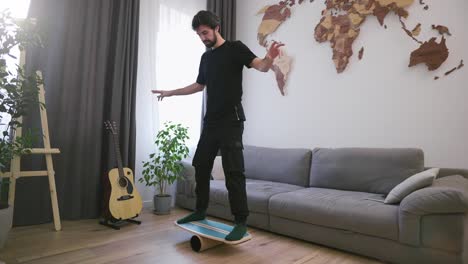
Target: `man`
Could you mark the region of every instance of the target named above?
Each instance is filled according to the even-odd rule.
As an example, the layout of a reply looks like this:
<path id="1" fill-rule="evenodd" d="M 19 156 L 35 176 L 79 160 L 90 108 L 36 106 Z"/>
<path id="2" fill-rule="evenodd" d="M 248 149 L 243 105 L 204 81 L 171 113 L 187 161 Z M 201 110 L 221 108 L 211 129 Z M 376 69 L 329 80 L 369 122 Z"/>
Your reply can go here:
<path id="1" fill-rule="evenodd" d="M 222 163 L 226 177 L 226 186 L 228 190 L 231 212 L 235 218 L 235 226 L 231 233 L 226 236 L 226 240 L 233 241 L 241 239 L 247 231 L 246 220 L 249 213 L 247 203 L 244 169 L 243 146 L 242 139 L 245 117 L 241 102 L 242 92 L 242 74 L 243 66 L 256 69 L 262 72 L 267 72 L 271 67 L 273 61 L 279 54 L 279 48 L 284 44 L 273 43 L 264 58 L 260 59 L 254 54 L 241 41 L 227 41 L 219 34 L 220 24 L 219 17 L 208 11 L 200 11 L 193 18 L 192 27 L 209 50 L 202 55 L 196 82 L 183 88 L 172 90 L 152 90 L 153 93 L 159 94 L 158 100 L 175 95 L 187 95 L 202 91 L 207 86 L 207 105 L 203 129 L 192 164 L 195 168 L 196 188 L 196 208 L 195 212 L 177 221 L 179 224 L 204 219 L 209 200 L 210 178 L 214 160 L 220 148 L 221 149 Z"/>

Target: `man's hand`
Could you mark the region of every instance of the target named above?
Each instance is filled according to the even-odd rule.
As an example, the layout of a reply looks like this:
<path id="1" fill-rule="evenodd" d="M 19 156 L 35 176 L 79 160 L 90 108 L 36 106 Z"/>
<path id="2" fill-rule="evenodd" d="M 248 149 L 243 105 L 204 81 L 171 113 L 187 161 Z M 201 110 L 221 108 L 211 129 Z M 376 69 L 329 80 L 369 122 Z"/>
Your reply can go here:
<path id="1" fill-rule="evenodd" d="M 158 97 L 158 101 L 162 101 L 164 97 L 169 97 L 173 95 L 172 92 L 173 91 L 167 90 L 152 90 L 152 93 L 155 94 L 159 94 Z"/>
<path id="2" fill-rule="evenodd" d="M 250 65 L 252 67 L 262 72 L 268 72 L 270 69 L 275 58 L 279 56 L 281 52 L 279 48 L 283 46 L 284 46 L 284 44 L 274 41 L 270 47 L 267 51 L 267 53 L 264 59 L 256 58 L 254 59 Z"/>
<path id="3" fill-rule="evenodd" d="M 283 45 L 285 44 L 274 41 L 270 47 L 267 53 L 267 56 L 273 60 L 280 55 L 280 47 L 285 46 Z"/>

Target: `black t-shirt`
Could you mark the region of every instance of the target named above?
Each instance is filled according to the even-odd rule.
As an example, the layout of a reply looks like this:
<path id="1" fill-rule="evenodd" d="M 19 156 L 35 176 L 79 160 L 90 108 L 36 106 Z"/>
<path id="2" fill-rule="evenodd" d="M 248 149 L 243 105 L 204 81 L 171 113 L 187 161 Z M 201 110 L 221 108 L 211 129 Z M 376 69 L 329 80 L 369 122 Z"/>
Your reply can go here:
<path id="1" fill-rule="evenodd" d="M 207 51 L 202 55 L 200 63 L 199 72 L 196 82 L 207 86 L 207 104 L 206 113 L 204 119 L 205 123 L 210 124 L 214 124 L 225 121 L 238 120 L 245 121 L 245 117 L 243 111 L 241 103 L 242 92 L 242 71 L 244 66 L 250 68 L 250 64 L 257 56 L 245 45 L 240 41 L 225 41 L 222 45 L 217 48 Z"/>

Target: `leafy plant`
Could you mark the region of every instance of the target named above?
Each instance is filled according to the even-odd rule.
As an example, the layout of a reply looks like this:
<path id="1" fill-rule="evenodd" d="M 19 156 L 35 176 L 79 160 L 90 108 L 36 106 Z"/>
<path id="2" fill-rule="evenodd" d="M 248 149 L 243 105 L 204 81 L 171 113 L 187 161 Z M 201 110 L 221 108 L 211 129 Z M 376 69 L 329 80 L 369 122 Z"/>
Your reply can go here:
<path id="1" fill-rule="evenodd" d="M 17 137 L 13 141 L 16 129 L 22 126 L 18 119 L 26 114 L 28 107 L 39 104 L 38 99 L 39 85 L 42 85 L 42 80 L 36 73 L 26 74 L 25 65 L 19 65 L 9 66 L 7 62 L 8 57 L 18 59 L 11 52 L 18 47 L 21 52 L 27 47 L 34 46 L 42 46 L 40 34 L 35 25 L 35 21 L 31 19 L 17 20 L 11 17 L 11 13 L 6 9 L 0 13 L 0 124 L 6 121 L 5 128 L 1 131 L 0 140 L 0 172 L 6 172 L 9 168 L 11 159 L 16 155 L 21 155 L 29 153 L 36 136 L 30 131 L 25 131 L 21 137 Z M 0 199 L 4 199 L 6 187 L 8 184 L 8 179 L 3 179 L 0 191 Z"/>
<path id="2" fill-rule="evenodd" d="M 167 187 L 175 182 L 180 176 L 183 166 L 180 161 L 188 156 L 189 150 L 185 142 L 188 138 L 188 128 L 184 127 L 180 124 L 174 124 L 170 122 L 166 122 L 163 129 L 158 132 L 155 142 L 157 152 L 149 155 L 150 161 L 143 161 L 143 169 L 142 173 L 143 177 L 139 179 L 139 182 L 144 183 L 148 186 L 158 186 L 159 196 L 168 196 Z"/>

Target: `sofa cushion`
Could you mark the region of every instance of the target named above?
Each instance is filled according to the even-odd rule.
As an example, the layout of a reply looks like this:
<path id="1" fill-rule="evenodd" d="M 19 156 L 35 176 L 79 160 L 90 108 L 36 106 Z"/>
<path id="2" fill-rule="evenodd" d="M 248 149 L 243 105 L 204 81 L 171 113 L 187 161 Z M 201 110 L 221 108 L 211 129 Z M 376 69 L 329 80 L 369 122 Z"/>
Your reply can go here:
<path id="1" fill-rule="evenodd" d="M 384 202 L 385 204 L 399 203 L 404 198 L 408 195 L 417 190 L 431 185 L 439 172 L 439 168 L 432 168 L 416 174 L 411 176 L 393 188 L 387 196 Z"/>
<path id="2" fill-rule="evenodd" d="M 252 146 L 246 146 L 244 148 L 244 154 L 245 174 L 246 178 L 253 179 L 270 181 L 296 185 L 306 187 L 308 186 L 310 169 L 311 155 L 311 150 L 298 148 L 292 149 L 269 148 Z"/>
<path id="3" fill-rule="evenodd" d="M 382 195 L 378 194 L 337 190 L 312 187 L 291 192 L 274 195 L 270 200 L 269 207 L 270 215 L 296 221 L 327 227 L 346 230 L 363 234 L 394 240 L 398 240 L 398 206 L 384 204 Z"/>
<path id="4" fill-rule="evenodd" d="M 275 194 L 293 191 L 298 190 L 304 188 L 299 186 L 281 183 L 272 182 L 268 181 L 254 180 L 247 179 L 246 182 L 247 199 L 248 203 L 249 211 L 254 212 L 268 214 L 268 203 L 271 196 Z M 210 203 L 220 204 L 224 206 L 229 207 L 229 203 L 228 192 L 225 185 L 226 182 L 223 180 L 211 180 L 210 183 Z"/>
<path id="5" fill-rule="evenodd" d="M 374 193 L 387 194 L 397 185 L 412 175 L 423 171 L 424 167 L 424 156 L 422 150 L 418 149 L 390 149 L 368 148 L 344 148 L 334 149 L 318 148 L 313 150 L 311 171 L 310 178 L 310 186 L 315 187 L 336 189 Z"/>
<path id="6" fill-rule="evenodd" d="M 220 156 L 216 156 L 215 160 L 214 160 L 212 172 L 211 174 L 213 179 L 216 180 L 225 180 L 225 176 L 224 171 L 222 164 L 222 157 Z"/>

